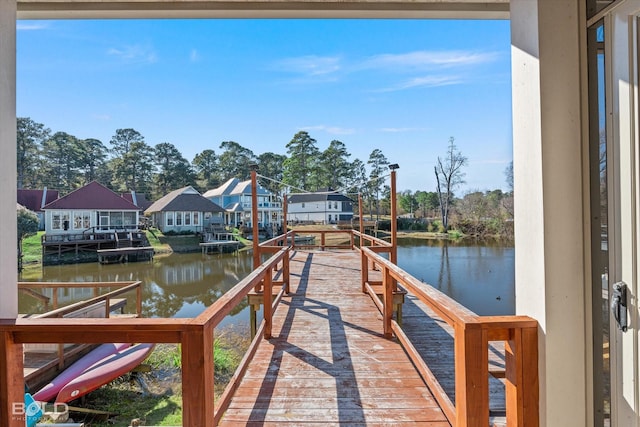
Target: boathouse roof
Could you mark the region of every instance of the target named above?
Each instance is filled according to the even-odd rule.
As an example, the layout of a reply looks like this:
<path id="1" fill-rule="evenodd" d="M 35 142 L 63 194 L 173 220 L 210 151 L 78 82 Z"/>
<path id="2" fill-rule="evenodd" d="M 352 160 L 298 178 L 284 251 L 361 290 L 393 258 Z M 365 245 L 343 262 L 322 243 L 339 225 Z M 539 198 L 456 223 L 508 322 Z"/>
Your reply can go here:
<path id="1" fill-rule="evenodd" d="M 103 210 L 134 211 L 139 211 L 138 207 L 111 190 L 96 181 L 93 181 L 88 184 L 46 205 L 41 209 L 45 210 L 62 209 L 69 210 L 74 209 Z"/>
<path id="2" fill-rule="evenodd" d="M 149 208 L 145 210 L 145 214 L 148 215 L 155 212 L 174 211 L 210 212 L 216 213 L 225 211 L 223 208 L 203 196 L 191 186 L 187 186 L 173 191 L 164 196 L 152 204 Z"/>

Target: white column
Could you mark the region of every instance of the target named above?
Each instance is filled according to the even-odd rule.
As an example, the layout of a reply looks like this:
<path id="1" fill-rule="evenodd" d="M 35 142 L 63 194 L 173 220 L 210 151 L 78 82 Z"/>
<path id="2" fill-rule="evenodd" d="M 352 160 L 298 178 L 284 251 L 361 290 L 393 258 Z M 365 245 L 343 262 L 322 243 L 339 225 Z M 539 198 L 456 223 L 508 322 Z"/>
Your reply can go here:
<path id="1" fill-rule="evenodd" d="M 516 261 L 516 312 L 534 317 L 540 324 L 540 350 L 539 357 L 541 426 L 583 427 L 587 425 L 588 399 L 586 374 L 587 366 L 585 279 L 585 222 L 583 191 L 588 170 L 583 162 L 583 133 L 581 99 L 581 63 L 583 16 L 580 0 L 511 0 L 512 64 Z"/>
<path id="2" fill-rule="evenodd" d="M 0 236 L 2 236 L 0 250 L 0 314 L 0 318 L 15 318 L 17 314 L 17 233 L 16 210 L 17 197 L 16 186 L 16 0 L 0 0 L 0 201 Z"/>

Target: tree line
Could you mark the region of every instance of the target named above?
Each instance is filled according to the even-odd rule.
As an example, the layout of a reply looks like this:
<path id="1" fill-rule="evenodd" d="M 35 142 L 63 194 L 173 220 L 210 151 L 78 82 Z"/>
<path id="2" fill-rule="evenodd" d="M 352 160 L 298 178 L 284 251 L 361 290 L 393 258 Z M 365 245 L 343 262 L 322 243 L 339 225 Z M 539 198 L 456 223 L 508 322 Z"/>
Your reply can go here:
<path id="1" fill-rule="evenodd" d="M 367 160 L 353 159 L 343 141 L 332 140 L 326 150 L 320 150 L 316 141 L 305 131 L 297 132 L 286 145 L 287 155 L 268 152 L 258 154 L 234 141 L 222 141 L 217 150 L 208 148 L 196 154 L 189 162 L 174 144 L 166 141 L 150 146 L 141 133 L 131 128 L 117 129 L 107 144 L 95 138 L 82 139 L 63 131 L 53 133 L 43 124 L 22 117 L 17 119 L 17 188 L 50 188 L 59 190 L 64 194 L 96 180 L 117 192 L 133 191 L 147 194 L 152 201 L 175 189 L 190 185 L 202 192 L 217 187 L 231 178 L 250 179 L 250 165 L 258 165 L 260 174 L 272 179 L 260 183 L 278 194 L 287 186 L 293 191 L 316 191 L 329 188 L 347 193 L 361 193 L 369 198 L 370 194 L 381 195 L 385 182 L 377 179 L 385 174 L 389 162 L 380 150 L 374 149 Z"/>
<path id="2" fill-rule="evenodd" d="M 331 189 L 356 197 L 359 193 L 363 200 L 366 213 L 377 218 L 390 212 L 390 190 L 387 180 L 389 161 L 380 149 L 374 149 L 366 160 L 352 159 L 345 142 L 333 139 L 325 150 L 321 150 L 316 140 L 306 131 L 298 131 L 286 145 L 286 155 L 268 152 L 258 154 L 234 141 L 222 141 L 217 149 L 207 148 L 197 154 L 189 162 L 174 144 L 166 141 L 150 146 L 141 133 L 132 128 L 118 129 L 106 144 L 95 138 L 82 139 L 63 131 L 53 132 L 44 125 L 25 116 L 17 119 L 17 188 L 45 188 L 56 189 L 65 194 L 95 180 L 118 193 L 133 191 L 146 194 L 149 200 L 155 200 L 175 189 L 190 185 L 202 192 L 215 188 L 231 178 L 249 179 L 251 166 L 258 165 L 260 175 L 271 178 L 260 183 L 274 193 L 312 191 Z M 399 192 L 399 212 L 422 220 L 439 217 L 441 222 L 434 227 L 445 230 L 465 224 L 470 217 L 473 223 L 486 223 L 488 218 L 494 218 L 496 223 L 508 219 L 511 193 L 493 192 L 474 192 L 457 199 L 453 193 L 464 181 L 464 168 L 468 161 L 457 149 L 451 137 L 445 157 L 438 157 L 435 169 L 436 191 Z"/>

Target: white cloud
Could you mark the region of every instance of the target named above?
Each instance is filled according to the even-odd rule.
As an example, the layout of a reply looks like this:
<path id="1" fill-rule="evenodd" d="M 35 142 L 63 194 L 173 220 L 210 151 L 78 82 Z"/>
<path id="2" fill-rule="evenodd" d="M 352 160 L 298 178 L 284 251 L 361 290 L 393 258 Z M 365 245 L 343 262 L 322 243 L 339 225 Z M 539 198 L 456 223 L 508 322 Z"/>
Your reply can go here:
<path id="1" fill-rule="evenodd" d="M 102 121 L 109 121 L 111 120 L 111 116 L 108 114 L 96 114 L 98 113 L 92 115 L 92 116 L 95 120 Z"/>
<path id="2" fill-rule="evenodd" d="M 34 31 L 47 29 L 50 27 L 45 23 L 35 22 L 25 23 L 17 22 L 16 25 L 16 30 L 19 31 Z"/>
<path id="3" fill-rule="evenodd" d="M 140 45 L 133 45 L 122 48 L 110 48 L 107 53 L 111 55 L 119 58 L 125 62 L 130 63 L 153 63 L 157 62 L 157 56 L 152 48 Z"/>
<path id="4" fill-rule="evenodd" d="M 407 71 L 468 66 L 491 62 L 497 59 L 498 54 L 494 52 L 452 51 L 416 51 L 398 54 L 382 54 L 373 56 L 366 60 L 360 65 L 364 68 L 381 68 L 390 69 L 398 71 Z"/>
<path id="5" fill-rule="evenodd" d="M 300 130 L 311 131 L 320 131 L 335 135 L 348 135 L 355 134 L 357 130 L 350 128 L 344 128 L 332 126 L 317 125 L 315 126 L 311 126 L 301 127 Z"/>
<path id="6" fill-rule="evenodd" d="M 274 66 L 277 70 L 287 72 L 306 75 L 307 76 L 323 76 L 336 73 L 342 69 L 341 58 L 334 56 L 323 56 L 309 55 L 300 57 L 286 58 L 278 61 Z"/>
<path id="7" fill-rule="evenodd" d="M 378 92 L 388 92 L 397 91 L 415 88 L 436 87 L 462 84 L 467 83 L 465 79 L 459 76 L 451 75 L 442 75 L 440 76 L 435 75 L 431 76 L 416 77 L 387 88 L 379 89 Z"/>

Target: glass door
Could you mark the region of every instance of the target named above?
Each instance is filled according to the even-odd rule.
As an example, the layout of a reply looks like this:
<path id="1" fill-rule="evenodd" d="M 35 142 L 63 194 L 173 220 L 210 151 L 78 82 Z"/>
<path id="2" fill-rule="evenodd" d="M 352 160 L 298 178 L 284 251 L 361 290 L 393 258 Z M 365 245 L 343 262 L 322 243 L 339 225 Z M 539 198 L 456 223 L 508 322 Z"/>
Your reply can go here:
<path id="1" fill-rule="evenodd" d="M 610 427 L 611 411 L 610 367 L 610 350 L 609 335 L 610 331 L 609 312 L 610 294 L 609 273 L 608 185 L 607 165 L 608 155 L 607 132 L 605 60 L 604 25 L 602 21 L 588 29 L 588 54 L 590 106 L 589 153 L 590 173 L 591 252 L 592 327 L 593 335 L 593 383 L 594 427 Z"/>
<path id="2" fill-rule="evenodd" d="M 595 22 L 591 21 L 587 32 L 588 50 L 590 198 L 591 242 L 591 321 L 593 340 L 593 418 L 595 426 L 640 427 L 639 406 L 638 309 L 635 301 L 638 290 L 637 281 L 639 263 L 640 218 L 640 163 L 638 91 L 639 71 L 639 2 L 616 2 Z"/>

